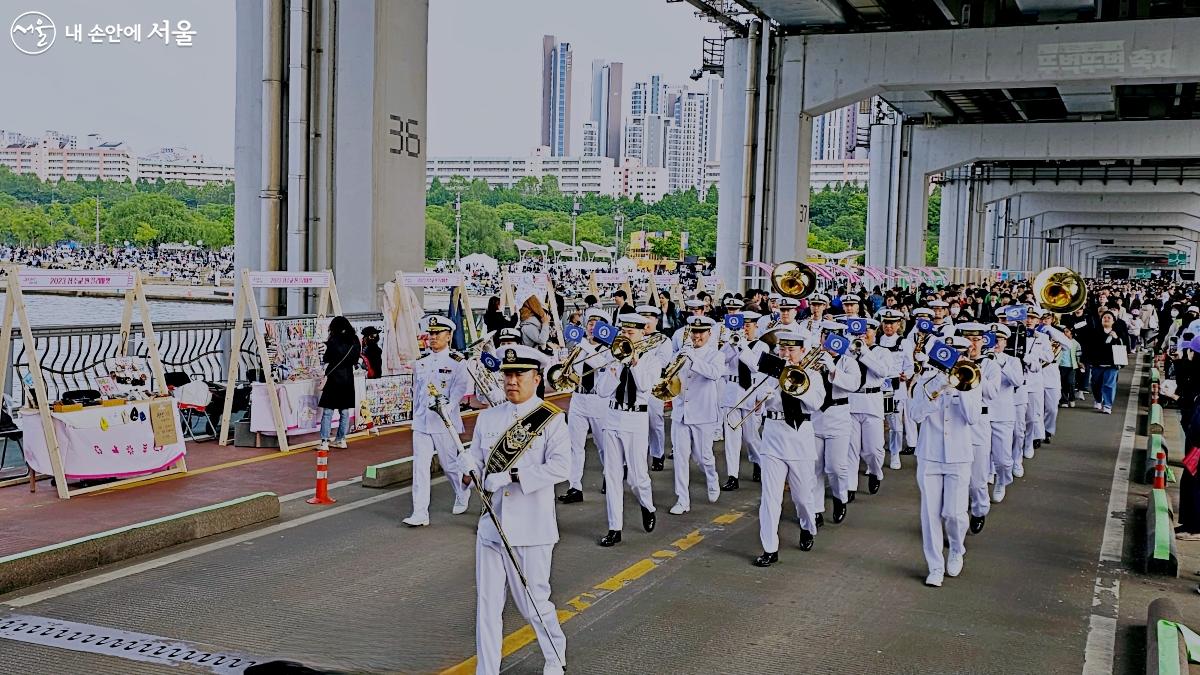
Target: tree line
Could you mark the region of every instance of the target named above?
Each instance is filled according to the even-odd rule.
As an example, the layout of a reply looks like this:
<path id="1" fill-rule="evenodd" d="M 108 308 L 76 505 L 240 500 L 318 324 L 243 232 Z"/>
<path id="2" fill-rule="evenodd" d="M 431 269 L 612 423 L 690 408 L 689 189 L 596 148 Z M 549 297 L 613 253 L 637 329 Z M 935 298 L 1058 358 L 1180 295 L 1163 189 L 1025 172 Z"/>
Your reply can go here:
<path id="1" fill-rule="evenodd" d="M 554 176 L 524 177 L 512 188 L 491 188 L 481 178 L 471 181 L 455 176 L 445 184 L 435 177 L 427 190 L 426 225 L 426 258 L 431 261 L 454 258 L 455 230 L 455 193 L 461 194 L 461 253 L 481 252 L 505 262 L 517 259 L 514 238 L 542 244 L 552 240 L 572 242 L 571 215 L 576 197 L 562 193 Z M 651 253 L 664 259 L 678 259 L 683 231 L 689 235 L 685 254 L 707 258 L 716 254 L 717 190 L 713 185 L 702 198 L 695 188 L 670 194 L 652 205 L 635 198 L 586 195 L 579 198 L 579 210 L 575 225 L 576 240 L 613 247 L 615 235 L 614 214 L 620 211 L 625 217 L 622 251 L 628 247 L 635 232 L 672 234 L 650 240 Z M 811 193 L 809 246 L 830 253 L 866 247 L 867 189 L 849 183 L 815 190 Z M 927 238 L 927 257 L 936 265 L 940 188 L 930 198 L 930 228 Z"/>
<path id="2" fill-rule="evenodd" d="M 19 175 L 0 165 L 0 241 L 11 245 L 42 246 L 68 241 L 92 243 L 98 219 L 101 242 L 110 245 L 120 245 L 127 241 L 140 246 L 163 243 L 202 242 L 205 247 L 219 248 L 233 243 L 234 211 L 233 206 L 234 188 L 232 183 L 216 183 L 193 187 L 177 181 L 91 181 L 77 180 L 43 181 L 32 175 Z"/>

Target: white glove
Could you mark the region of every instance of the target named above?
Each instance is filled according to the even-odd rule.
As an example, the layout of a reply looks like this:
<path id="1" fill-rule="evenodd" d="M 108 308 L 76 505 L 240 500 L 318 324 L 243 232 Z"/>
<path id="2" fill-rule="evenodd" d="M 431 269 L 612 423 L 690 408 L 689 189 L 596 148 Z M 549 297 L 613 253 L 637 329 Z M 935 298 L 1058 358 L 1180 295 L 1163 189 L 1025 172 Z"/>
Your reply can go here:
<path id="1" fill-rule="evenodd" d="M 917 352 L 913 358 L 915 363 L 924 363 L 928 360 L 928 356 L 923 352 Z"/>
<path id="2" fill-rule="evenodd" d="M 488 492 L 496 492 L 512 483 L 510 473 L 504 472 L 502 473 L 494 473 L 487 475 L 484 481 L 484 489 Z"/>

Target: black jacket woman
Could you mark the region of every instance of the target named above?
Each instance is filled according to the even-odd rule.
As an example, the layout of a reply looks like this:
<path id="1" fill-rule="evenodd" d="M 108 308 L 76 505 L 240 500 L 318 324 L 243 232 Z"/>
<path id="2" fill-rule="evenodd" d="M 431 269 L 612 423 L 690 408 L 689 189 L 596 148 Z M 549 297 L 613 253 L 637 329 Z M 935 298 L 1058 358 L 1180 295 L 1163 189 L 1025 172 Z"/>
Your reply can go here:
<path id="1" fill-rule="evenodd" d="M 333 443 L 334 447 L 343 448 L 347 447 L 345 439 L 352 410 L 356 407 L 354 384 L 354 368 L 361 358 L 361 350 L 354 328 L 344 316 L 337 316 L 331 320 L 323 361 L 325 365 L 325 376 L 318 405 L 322 408 L 319 449 L 328 449 L 331 423 L 334 410 L 339 411 L 339 423 L 336 437 Z"/>

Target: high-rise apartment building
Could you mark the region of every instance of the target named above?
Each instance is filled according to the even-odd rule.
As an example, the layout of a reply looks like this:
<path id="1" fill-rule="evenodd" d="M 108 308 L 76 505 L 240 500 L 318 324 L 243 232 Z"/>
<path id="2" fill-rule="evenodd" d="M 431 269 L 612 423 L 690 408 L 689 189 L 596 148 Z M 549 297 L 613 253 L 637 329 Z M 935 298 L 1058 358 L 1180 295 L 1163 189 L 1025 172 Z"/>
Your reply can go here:
<path id="1" fill-rule="evenodd" d="M 584 123 L 582 130 L 582 157 L 595 157 L 602 156 L 600 149 L 600 136 L 597 123 L 593 121 L 589 121 Z"/>
<path id="2" fill-rule="evenodd" d="M 645 82 L 635 82 L 631 90 L 630 109 L 630 117 L 641 117 L 649 112 L 650 98 L 650 93 L 649 84 Z"/>
<path id="3" fill-rule="evenodd" d="M 707 93 L 684 91 L 675 101 L 674 106 L 676 110 L 675 122 L 667 131 L 666 165 L 668 172 L 670 191 L 686 190 L 691 188 L 702 189 L 704 175 L 704 164 L 708 156 L 709 101 Z"/>
<path id="4" fill-rule="evenodd" d="M 543 37 L 542 109 L 541 145 L 549 147 L 553 156 L 566 156 L 570 154 L 572 54 L 570 43 L 558 42 L 552 34 Z"/>
<path id="5" fill-rule="evenodd" d="M 623 73 L 623 64 L 616 62 L 609 63 L 598 59 L 592 62 L 591 93 L 591 121 L 595 123 L 598 136 L 599 155 L 608 157 L 616 162 L 619 158 L 621 147 L 621 132 Z"/>

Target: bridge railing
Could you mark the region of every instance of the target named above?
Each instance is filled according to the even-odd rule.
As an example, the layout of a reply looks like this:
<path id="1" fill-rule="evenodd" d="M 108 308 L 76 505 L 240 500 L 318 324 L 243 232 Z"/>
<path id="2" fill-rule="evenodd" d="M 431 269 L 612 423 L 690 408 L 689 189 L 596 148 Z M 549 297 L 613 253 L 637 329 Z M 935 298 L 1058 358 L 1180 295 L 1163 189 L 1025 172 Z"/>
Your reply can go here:
<path id="1" fill-rule="evenodd" d="M 42 326 L 33 329 L 34 346 L 27 345 L 19 333 L 15 333 L 10 346 L 10 370 L 6 382 L 6 390 L 16 405 L 24 405 L 29 394 L 23 380 L 29 369 L 30 357 L 36 353 L 45 378 L 49 397 L 55 401 L 63 392 L 76 389 L 94 389 L 99 378 L 105 374 L 105 359 L 120 356 L 120 324 L 96 324 L 73 326 Z M 154 329 L 165 372 L 179 371 L 212 382 L 223 382 L 227 375 L 233 320 L 205 320 L 155 323 Z M 245 378 L 248 370 L 260 367 L 252 331 L 246 330 L 236 350 L 239 378 Z M 130 339 L 130 355 L 148 357 L 147 344 L 139 323 L 135 324 Z M 382 313 L 361 313 L 346 315 L 356 326 L 382 325 Z M 301 317 L 278 317 L 286 320 Z"/>

